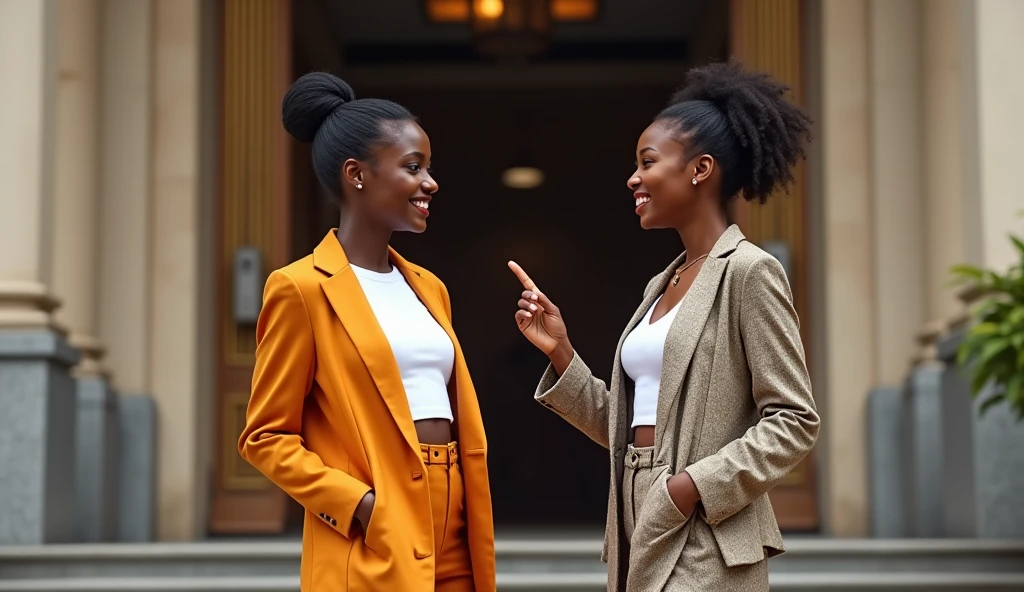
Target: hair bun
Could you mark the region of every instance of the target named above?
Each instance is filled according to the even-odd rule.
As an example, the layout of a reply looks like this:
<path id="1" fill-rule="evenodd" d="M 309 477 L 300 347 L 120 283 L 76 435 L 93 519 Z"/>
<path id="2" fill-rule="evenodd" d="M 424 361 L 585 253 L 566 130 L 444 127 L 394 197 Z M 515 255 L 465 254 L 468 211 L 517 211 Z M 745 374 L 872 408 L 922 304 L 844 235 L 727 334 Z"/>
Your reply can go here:
<path id="1" fill-rule="evenodd" d="M 324 121 L 341 105 L 355 100 L 355 92 L 346 82 L 334 75 L 323 72 L 314 72 L 303 75 L 292 84 L 284 96 L 282 106 L 282 119 L 285 129 L 298 141 L 307 143 L 312 142 Z"/>

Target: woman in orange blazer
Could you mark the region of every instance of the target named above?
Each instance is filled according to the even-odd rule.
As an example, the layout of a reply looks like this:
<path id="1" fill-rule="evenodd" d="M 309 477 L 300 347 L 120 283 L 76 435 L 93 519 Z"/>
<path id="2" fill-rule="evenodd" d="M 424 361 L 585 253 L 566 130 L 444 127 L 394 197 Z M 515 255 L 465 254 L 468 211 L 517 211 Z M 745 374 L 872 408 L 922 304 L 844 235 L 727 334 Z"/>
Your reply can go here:
<path id="1" fill-rule="evenodd" d="M 322 185 L 340 200 L 342 220 L 309 256 L 269 274 L 257 330 L 256 362 L 245 428 L 238 443 L 242 456 L 305 508 L 301 576 L 302 591 L 373 590 L 403 592 L 495 590 L 494 538 L 484 430 L 478 403 L 462 351 L 452 329 L 450 300 L 444 284 L 428 271 L 405 260 L 388 245 L 393 231 L 425 231 L 431 197 L 438 187 L 428 170 L 431 153 L 429 139 L 408 110 L 387 100 L 355 98 L 352 89 L 338 77 L 315 72 L 296 80 L 283 100 L 284 126 L 298 141 L 312 142 L 313 166 Z"/>

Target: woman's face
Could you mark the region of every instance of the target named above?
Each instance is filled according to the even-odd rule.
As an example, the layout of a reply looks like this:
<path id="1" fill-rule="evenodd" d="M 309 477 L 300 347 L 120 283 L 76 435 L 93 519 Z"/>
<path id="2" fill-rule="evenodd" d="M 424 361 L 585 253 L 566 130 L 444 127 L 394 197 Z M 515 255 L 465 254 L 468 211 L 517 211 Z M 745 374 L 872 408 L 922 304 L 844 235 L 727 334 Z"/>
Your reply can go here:
<path id="1" fill-rule="evenodd" d="M 656 121 L 643 132 L 638 141 L 636 156 L 637 168 L 627 181 L 627 186 L 632 190 L 636 209 L 642 229 L 678 228 L 687 217 L 687 211 L 693 207 L 698 189 L 692 182 L 695 177 L 695 167 L 686 162 L 685 146 L 677 137 L 678 133 L 667 128 L 663 123 Z"/>
<path id="2" fill-rule="evenodd" d="M 430 174 L 431 150 L 428 136 L 417 123 L 409 121 L 398 124 L 397 140 L 373 150 L 372 160 L 363 170 L 362 180 L 363 188 L 355 193 L 359 207 L 374 222 L 393 231 L 423 232 L 426 228 L 430 202 L 434 193 L 438 190 L 438 185 Z"/>

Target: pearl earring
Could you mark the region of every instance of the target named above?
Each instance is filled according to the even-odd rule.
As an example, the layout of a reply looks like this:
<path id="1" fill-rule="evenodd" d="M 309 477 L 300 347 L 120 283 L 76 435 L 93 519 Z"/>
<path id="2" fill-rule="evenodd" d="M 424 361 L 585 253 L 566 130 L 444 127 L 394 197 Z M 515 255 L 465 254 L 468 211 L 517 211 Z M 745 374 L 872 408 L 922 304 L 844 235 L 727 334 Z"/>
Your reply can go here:
<path id="1" fill-rule="evenodd" d="M 698 183 L 698 181 L 696 177 L 695 176 L 692 180 L 692 184 L 695 185 L 699 184 Z"/>
<path id="2" fill-rule="evenodd" d="M 357 183 L 357 189 L 360 189 L 360 191 L 363 187 L 362 183 Z"/>

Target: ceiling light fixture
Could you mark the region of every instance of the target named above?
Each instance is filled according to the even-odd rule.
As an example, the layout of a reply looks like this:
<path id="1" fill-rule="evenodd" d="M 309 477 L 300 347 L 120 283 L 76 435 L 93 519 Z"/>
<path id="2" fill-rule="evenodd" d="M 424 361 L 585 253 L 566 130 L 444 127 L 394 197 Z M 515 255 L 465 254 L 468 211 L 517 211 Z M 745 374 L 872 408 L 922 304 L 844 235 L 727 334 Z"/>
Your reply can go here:
<path id="1" fill-rule="evenodd" d="M 476 47 L 481 54 L 501 58 L 521 58 L 535 56 L 544 52 L 550 42 L 552 23 L 581 22 L 596 20 L 598 13 L 598 0 L 425 0 L 425 9 L 428 20 L 437 23 L 465 23 L 470 25 Z"/>
<path id="2" fill-rule="evenodd" d="M 545 179 L 543 171 L 537 167 L 523 164 L 509 167 L 502 173 L 502 182 L 508 188 L 524 190 L 530 189 L 534 189 L 542 185 Z"/>
<path id="3" fill-rule="evenodd" d="M 472 4 L 478 0 L 425 0 L 424 4 L 427 17 L 430 22 L 441 23 L 468 23 L 470 19 Z M 550 0 L 550 10 L 553 20 L 557 22 L 583 22 L 596 20 L 599 13 L 599 0 Z M 504 10 L 505 0 L 488 0 L 487 4 L 493 5 L 500 4 Z"/>

